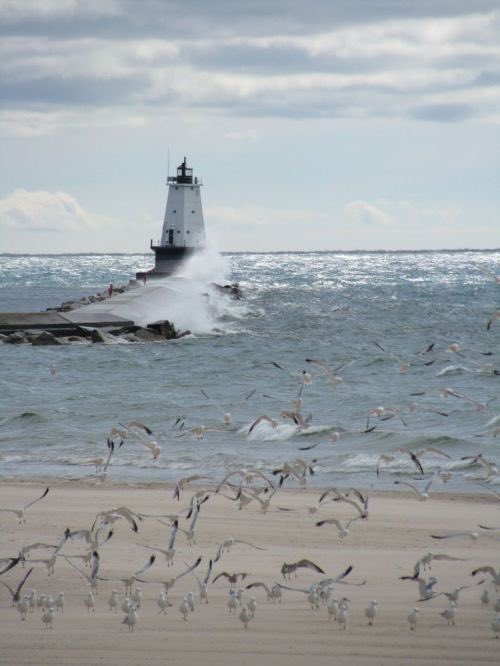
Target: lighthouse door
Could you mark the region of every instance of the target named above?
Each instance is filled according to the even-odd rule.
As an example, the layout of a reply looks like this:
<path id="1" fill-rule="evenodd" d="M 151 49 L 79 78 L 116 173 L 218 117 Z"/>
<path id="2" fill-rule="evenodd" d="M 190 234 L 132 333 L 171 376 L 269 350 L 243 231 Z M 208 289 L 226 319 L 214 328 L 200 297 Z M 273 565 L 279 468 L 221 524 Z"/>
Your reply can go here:
<path id="1" fill-rule="evenodd" d="M 168 243 L 169 245 L 173 245 L 174 235 L 174 231 L 173 229 L 169 229 L 168 234 Z"/>

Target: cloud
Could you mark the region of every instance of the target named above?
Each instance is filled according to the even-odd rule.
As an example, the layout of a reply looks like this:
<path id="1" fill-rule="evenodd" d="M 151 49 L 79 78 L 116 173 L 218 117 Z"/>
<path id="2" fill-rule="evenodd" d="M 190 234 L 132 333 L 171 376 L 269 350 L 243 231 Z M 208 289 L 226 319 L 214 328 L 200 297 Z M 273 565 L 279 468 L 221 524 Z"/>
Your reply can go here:
<path id="1" fill-rule="evenodd" d="M 379 208 L 373 205 L 363 201 L 354 201 L 345 205 L 344 210 L 347 215 L 348 219 L 354 223 L 360 223 L 364 225 L 381 225 L 386 226 L 394 224 L 392 218 L 385 212 Z"/>
<path id="2" fill-rule="evenodd" d="M 64 192 L 49 192 L 41 190 L 32 192 L 21 189 L 17 189 L 6 197 L 0 200 L 0 228 L 3 227 L 6 232 L 13 231 L 22 231 L 60 233 L 71 231 L 81 231 L 98 227 L 107 219 L 102 216 L 93 215 L 84 210 L 74 197 Z"/>
<path id="3" fill-rule="evenodd" d="M 137 3 L 126 0 L 104 3 L 47 0 L 19 3 L 0 0 L 0 24 L 5 32 L 0 44 L 0 87 L 5 112 L 51 113 L 71 110 L 74 115 L 113 109 L 118 123 L 123 115 L 155 118 L 168 109 L 186 110 L 193 114 L 218 114 L 224 116 L 287 117 L 404 118 L 453 122 L 495 115 L 496 101 L 482 94 L 485 89 L 498 91 L 500 74 L 500 14 L 492 2 L 475 1 L 473 14 L 467 2 L 371 3 L 318 1 L 313 12 L 301 2 L 266 2 L 263 22 L 264 3 L 256 2 L 242 8 L 227 0 L 216 0 L 208 4 L 194 0 L 186 4 L 173 0 L 167 4 L 153 0 Z"/>

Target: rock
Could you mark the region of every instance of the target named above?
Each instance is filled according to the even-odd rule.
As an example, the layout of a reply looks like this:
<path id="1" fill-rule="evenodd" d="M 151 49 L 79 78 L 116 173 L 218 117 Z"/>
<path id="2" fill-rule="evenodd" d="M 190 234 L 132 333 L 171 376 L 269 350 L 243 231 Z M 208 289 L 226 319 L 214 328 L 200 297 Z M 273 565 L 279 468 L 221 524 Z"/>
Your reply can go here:
<path id="1" fill-rule="evenodd" d="M 179 334 L 172 323 L 167 320 L 166 320 L 148 324 L 147 328 L 155 332 L 160 335 L 166 339 L 173 339 L 177 338 Z"/>
<path id="2" fill-rule="evenodd" d="M 21 344 L 29 342 L 23 332 L 17 331 L 6 336 L 4 340 L 5 343 L 14 344 Z"/>
<path id="3" fill-rule="evenodd" d="M 32 344 L 36 346 L 49 345 L 60 345 L 63 343 L 58 339 L 51 333 L 47 331 L 42 331 L 40 334 L 32 336 L 29 338 Z"/>
<path id="4" fill-rule="evenodd" d="M 94 343 L 105 343 L 108 339 L 105 333 L 98 329 L 92 329 L 90 334 L 90 338 L 93 344 Z"/>
<path id="5" fill-rule="evenodd" d="M 132 334 L 138 341 L 150 342 L 155 341 L 163 341 L 166 337 L 152 330 L 143 328 L 139 328 L 136 332 Z"/>
<path id="6" fill-rule="evenodd" d="M 212 283 L 212 286 L 221 293 L 228 295 L 235 300 L 239 300 L 243 298 L 243 293 L 238 283 L 222 285 L 216 283 Z"/>

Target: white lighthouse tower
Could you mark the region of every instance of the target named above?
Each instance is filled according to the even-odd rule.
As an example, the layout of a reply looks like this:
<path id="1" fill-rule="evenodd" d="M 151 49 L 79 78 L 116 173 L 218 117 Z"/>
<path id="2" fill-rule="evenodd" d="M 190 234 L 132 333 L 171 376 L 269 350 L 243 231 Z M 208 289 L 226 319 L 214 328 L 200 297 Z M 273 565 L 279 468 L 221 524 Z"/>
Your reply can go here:
<path id="1" fill-rule="evenodd" d="M 161 277 L 172 274 L 180 265 L 185 258 L 205 246 L 205 232 L 200 190 L 202 184 L 201 179 L 193 176 L 193 169 L 188 166 L 185 157 L 183 163 L 178 167 L 176 176 L 168 177 L 167 182 L 169 189 L 163 227 L 160 241 L 155 245 L 152 240 L 150 247 L 155 253 L 155 267 L 148 275 Z"/>

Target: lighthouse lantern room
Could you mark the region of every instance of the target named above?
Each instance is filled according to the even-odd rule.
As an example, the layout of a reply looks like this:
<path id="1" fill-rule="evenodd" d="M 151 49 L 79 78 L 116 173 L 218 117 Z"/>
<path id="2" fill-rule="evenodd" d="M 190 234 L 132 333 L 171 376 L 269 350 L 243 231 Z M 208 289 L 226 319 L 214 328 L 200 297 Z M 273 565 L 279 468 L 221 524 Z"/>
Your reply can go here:
<path id="1" fill-rule="evenodd" d="M 148 275 L 159 277 L 172 274 L 179 266 L 186 257 L 203 248 L 205 244 L 205 232 L 200 190 L 202 184 L 201 179 L 193 176 L 193 169 L 188 166 L 186 157 L 182 164 L 178 166 L 176 176 L 168 177 L 167 182 L 169 188 L 166 208 L 161 237 L 160 241 L 155 244 L 151 241 L 150 247 L 155 253 L 155 267 Z"/>

